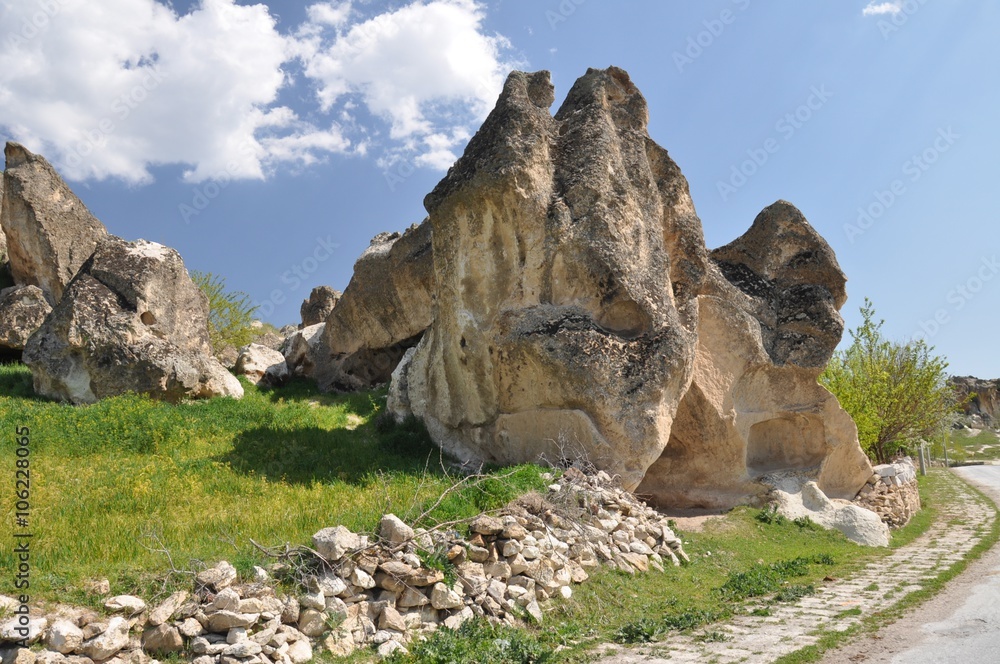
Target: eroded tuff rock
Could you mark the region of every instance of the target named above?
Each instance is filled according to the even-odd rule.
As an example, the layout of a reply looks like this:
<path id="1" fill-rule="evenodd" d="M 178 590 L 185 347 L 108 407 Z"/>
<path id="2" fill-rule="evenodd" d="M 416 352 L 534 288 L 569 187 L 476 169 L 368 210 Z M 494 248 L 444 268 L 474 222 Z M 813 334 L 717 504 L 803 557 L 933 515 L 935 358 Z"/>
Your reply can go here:
<path id="1" fill-rule="evenodd" d="M 0 290 L 0 349 L 19 351 L 23 349 L 28 339 L 42 324 L 51 309 L 40 288 L 33 286 L 16 286 Z"/>
<path id="2" fill-rule="evenodd" d="M 130 243 L 111 235 L 103 238 L 37 333 L 29 339 L 22 358 L 33 372 L 36 393 L 76 403 L 89 403 L 131 390 L 169 401 L 221 395 L 239 397 L 244 393 L 238 381 L 212 357 L 207 328 L 208 301 L 188 275 L 180 256 L 171 248 L 142 240 Z"/>
<path id="3" fill-rule="evenodd" d="M 430 222 L 425 221 L 408 229 L 403 233 L 383 233 L 375 237 L 368 248 L 356 262 L 352 279 L 327 319 L 322 333 L 321 350 L 310 374 L 323 389 L 349 390 L 362 389 L 387 382 L 406 349 L 413 346 L 430 323 L 434 289 Z"/>
<path id="4" fill-rule="evenodd" d="M 770 488 L 761 478 L 778 470 L 801 474 L 835 497 L 853 498 L 872 473 L 851 420 L 816 379 L 843 333 L 844 277 L 830 248 L 792 205 L 780 201 L 762 212 L 744 237 L 708 254 L 686 181 L 676 164 L 647 134 L 647 103 L 623 70 L 591 70 L 576 82 L 556 116 L 549 115 L 554 93 L 547 73 L 511 73 L 496 107 L 463 155 L 425 201 L 433 234 L 433 276 L 437 295 L 432 324 L 395 375 L 390 406 L 399 418 L 411 412 L 423 420 L 439 446 L 463 459 L 505 463 L 582 457 L 660 502 L 681 506 L 727 506 L 760 498 Z"/>
<path id="5" fill-rule="evenodd" d="M 304 300 L 300 308 L 301 322 L 299 329 L 325 322 L 343 294 L 328 286 L 317 286 L 312 290 L 308 299 Z"/>
<path id="6" fill-rule="evenodd" d="M 549 112 L 554 93 L 547 72 L 511 74 L 496 108 L 460 159 L 425 201 L 433 228 L 437 304 L 435 320 L 417 348 L 407 373 L 410 408 L 426 422 L 436 441 L 456 456 L 505 463 L 580 456 L 621 477 L 626 487 L 634 488 L 665 446 L 678 403 L 689 383 L 696 339 L 696 314 L 692 307 L 707 261 L 700 227 L 684 181 L 672 159 L 647 136 L 647 104 L 624 70 L 590 71 L 576 83 L 554 119 Z M 681 260 L 671 261 L 672 248 L 690 247 Z"/>
<path id="7" fill-rule="evenodd" d="M 106 229 L 87 209 L 44 158 L 30 152 L 21 145 L 12 142 L 5 145 L 6 166 L 0 225 L 6 237 L 8 258 L 14 282 L 18 285 L 35 285 L 42 289 L 51 304 L 58 302 L 66 286 L 93 252 L 99 240 L 107 235 Z"/>
<path id="8" fill-rule="evenodd" d="M 845 278 L 830 247 L 793 206 L 782 200 L 762 211 L 746 235 L 711 253 L 712 264 L 698 300 L 698 343 L 692 383 L 682 401 L 664 453 L 648 471 L 637 491 L 660 503 L 712 508 L 726 507 L 763 496 L 770 486 L 758 478 L 776 471 L 799 471 L 815 478 L 821 489 L 833 498 L 852 499 L 871 475 L 871 466 L 858 445 L 856 427 L 834 396 L 816 382 L 843 333 L 843 322 L 838 311 L 845 301 Z"/>

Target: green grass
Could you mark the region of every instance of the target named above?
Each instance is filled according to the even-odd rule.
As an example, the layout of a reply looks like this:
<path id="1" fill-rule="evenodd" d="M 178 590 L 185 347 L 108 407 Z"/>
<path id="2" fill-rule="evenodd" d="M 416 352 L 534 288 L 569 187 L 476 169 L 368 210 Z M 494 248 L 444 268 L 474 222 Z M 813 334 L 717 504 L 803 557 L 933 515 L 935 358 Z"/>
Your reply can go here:
<path id="1" fill-rule="evenodd" d="M 990 428 L 968 432 L 964 430 L 958 431 L 953 431 L 949 434 L 948 447 L 949 461 L 953 463 L 961 463 L 996 460 L 1000 458 L 1000 436 Z M 943 457 L 943 450 L 941 450 L 941 442 L 936 442 L 934 450 L 935 457 Z"/>
<path id="2" fill-rule="evenodd" d="M 396 427 L 377 417 L 384 404 L 385 392 L 325 396 L 303 382 L 268 392 L 246 384 L 243 400 L 220 399 L 172 405 L 133 395 L 111 398 L 94 405 L 74 407 L 33 397 L 30 372 L 21 365 L 0 366 L 0 459 L 14 460 L 14 427 L 30 428 L 31 469 L 32 596 L 85 601 L 79 589 L 87 579 L 110 578 L 114 593 L 161 591 L 158 581 L 171 566 L 187 571 L 225 558 L 247 571 L 262 560 L 249 539 L 265 545 L 307 544 L 318 529 L 340 523 L 356 531 L 374 531 L 381 515 L 391 511 L 405 520 L 417 517 L 456 479 L 443 472 L 441 458 L 422 426 L 412 421 Z M 502 473 L 511 476 L 452 492 L 422 525 L 473 516 L 482 510 L 497 508 L 523 492 L 545 487 L 538 467 L 526 466 Z M 1 506 L 0 567 L 12 570 L 13 500 L 4 499 Z"/>
<path id="3" fill-rule="evenodd" d="M 338 396 L 321 394 L 302 382 L 271 392 L 246 385 L 246 398 L 170 405 L 135 396 L 116 397 L 92 406 L 74 407 L 33 397 L 29 372 L 22 366 L 0 366 L 0 458 L 13 459 L 15 425 L 31 429 L 33 566 L 33 597 L 86 603 L 81 587 L 87 579 L 110 578 L 115 593 L 134 592 L 150 597 L 163 590 L 162 580 L 171 566 L 190 570 L 225 557 L 246 572 L 261 560 L 248 540 L 265 544 L 308 543 L 315 530 L 340 523 L 354 530 L 373 531 L 381 514 L 391 511 L 408 520 L 422 513 L 456 480 L 441 470 L 441 457 L 419 423 L 392 424 L 382 417 L 384 391 Z M 774 603 L 794 600 L 822 586 L 826 577 L 843 578 L 891 550 L 857 546 L 838 533 L 745 507 L 707 523 L 703 532 L 680 533 L 692 564 L 634 576 L 606 569 L 595 572 L 588 583 L 575 587 L 572 599 L 548 604 L 544 624 L 515 630 L 474 623 L 455 632 L 443 630 L 400 661 L 509 662 L 587 662 L 594 644 L 615 641 L 631 643 L 668 638 L 672 632 L 686 632 L 711 641 L 725 636 L 712 626 L 735 614 L 766 615 Z M 426 525 L 470 516 L 545 485 L 536 466 L 522 466 L 484 483 L 449 493 L 428 518 Z M 913 541 L 936 518 L 935 505 L 947 501 L 956 480 L 941 472 L 920 479 L 925 508 L 906 527 L 893 533 L 893 547 Z M 5 527 L 0 534 L 0 567 L 13 567 L 11 531 Z M 2 502 L 0 518 L 11 524 L 13 501 Z M 428 551 L 425 561 L 448 571 L 440 556 Z M 350 662 L 375 661 L 372 652 L 352 655 Z"/>

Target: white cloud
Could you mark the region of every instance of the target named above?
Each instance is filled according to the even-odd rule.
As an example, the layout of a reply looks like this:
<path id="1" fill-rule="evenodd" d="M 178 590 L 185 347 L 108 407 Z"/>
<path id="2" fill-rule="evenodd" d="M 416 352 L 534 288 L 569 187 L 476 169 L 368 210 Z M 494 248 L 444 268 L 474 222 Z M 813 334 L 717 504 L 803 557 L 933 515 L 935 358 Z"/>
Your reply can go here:
<path id="1" fill-rule="evenodd" d="M 168 7 L 153 0 L 48 0 L 10 0 L 0 12 L 0 25 L 19 26 L 0 42 L 0 120 L 14 137 L 46 155 L 71 179 L 116 177 L 132 183 L 149 182 L 151 164 L 186 164 L 185 180 L 200 181 L 224 172 L 234 178 L 262 178 L 268 165 L 281 160 L 309 161 L 313 149 L 345 151 L 349 142 L 303 138 L 315 130 L 300 123 L 290 109 L 274 104 L 286 81 L 282 68 L 291 50 L 287 38 L 277 33 L 274 20 L 264 5 L 242 6 L 231 0 L 205 0 L 190 13 L 179 17 Z M 265 138 L 277 132 L 286 139 Z M 40 15 L 39 8 L 47 5 L 51 10 Z"/>
<path id="2" fill-rule="evenodd" d="M 344 2 L 333 2 L 319 3 L 312 5 L 307 8 L 307 12 L 310 22 L 321 25 L 327 25 L 337 27 L 344 25 L 350 17 L 352 10 L 352 4 L 349 0 Z"/>
<path id="3" fill-rule="evenodd" d="M 334 0 L 309 5 L 307 22 L 290 34 L 281 34 L 266 4 L 236 4 L 241 0 L 202 0 L 188 14 L 178 15 L 165 0 L 5 0 L 0 3 L 0 24 L 10 31 L 0 37 L 0 132 L 47 156 L 70 180 L 116 178 L 135 184 L 149 183 L 153 165 L 183 164 L 185 180 L 261 178 L 286 164 L 310 165 L 336 154 L 364 155 L 376 151 L 380 160 L 403 158 L 430 168 L 446 169 L 472 130 L 493 106 L 510 64 L 503 61 L 507 40 L 483 33 L 484 8 L 476 0 L 416 0 L 394 11 L 366 17 L 358 12 L 369 3 Z M 357 121 L 366 111 L 377 123 L 363 128 Z"/>
<path id="4" fill-rule="evenodd" d="M 901 13 L 904 0 L 893 0 L 886 2 L 870 2 L 863 10 L 863 15 L 868 16 L 873 15 L 896 14 Z"/>
<path id="5" fill-rule="evenodd" d="M 411 153 L 416 164 L 443 169 L 456 159 L 455 148 L 469 137 L 468 128 L 483 119 L 494 105 L 507 73 L 515 64 L 502 59 L 510 44 L 501 36 L 486 35 L 483 30 L 484 8 L 474 0 L 418 0 L 397 10 L 375 16 L 332 34 L 309 31 L 308 47 L 301 52 L 307 76 L 316 82 L 320 106 L 328 111 L 337 105 L 359 101 L 373 114 L 389 122 L 389 136 L 400 143 L 391 150 Z"/>

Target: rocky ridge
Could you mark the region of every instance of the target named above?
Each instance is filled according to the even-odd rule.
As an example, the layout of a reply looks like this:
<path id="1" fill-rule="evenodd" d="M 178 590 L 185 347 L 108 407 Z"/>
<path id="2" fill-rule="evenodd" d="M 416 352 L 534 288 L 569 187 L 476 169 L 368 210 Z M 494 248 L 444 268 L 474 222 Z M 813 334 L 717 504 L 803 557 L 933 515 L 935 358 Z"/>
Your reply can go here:
<path id="1" fill-rule="evenodd" d="M 571 597 L 573 585 L 585 582 L 590 572 L 603 564 L 633 574 L 688 562 L 681 543 L 664 517 L 624 490 L 603 471 L 589 477 L 572 467 L 550 486 L 546 495 L 528 494 L 495 515 L 483 514 L 471 520 L 467 539 L 452 531 L 413 529 L 392 514 L 382 517 L 377 535 L 356 534 L 340 525 L 316 532 L 306 558 L 275 563 L 268 572 L 257 567 L 255 582 L 239 584 L 235 567 L 224 561 L 199 573 L 192 591 L 179 591 L 155 604 L 131 595 L 106 598 L 107 618 L 91 610 L 63 607 L 44 613 L 36 609 L 25 621 L 16 616 L 0 624 L 3 664 L 147 664 L 153 656 L 184 652 L 196 664 L 303 664 L 320 648 L 342 656 L 360 647 L 373 647 L 386 656 L 441 625 L 454 628 L 476 616 L 516 624 L 525 613 L 538 623 L 544 621 L 546 600 Z M 302 583 L 299 596 L 279 596 L 270 576 L 291 574 Z M 446 557 L 449 565 L 428 567 L 424 561 L 430 552 Z M 1 604 L 13 613 L 19 604 L 11 598 L 0 598 Z M 35 643 L 44 646 L 42 652 L 26 648 Z"/>

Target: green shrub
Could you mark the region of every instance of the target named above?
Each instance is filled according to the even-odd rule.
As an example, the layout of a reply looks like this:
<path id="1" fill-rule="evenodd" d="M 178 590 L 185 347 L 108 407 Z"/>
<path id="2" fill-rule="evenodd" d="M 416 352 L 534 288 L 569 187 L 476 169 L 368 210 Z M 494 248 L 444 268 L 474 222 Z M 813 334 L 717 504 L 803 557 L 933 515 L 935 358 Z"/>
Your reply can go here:
<path id="1" fill-rule="evenodd" d="M 218 353 L 227 347 L 239 348 L 254 341 L 260 335 L 252 326 L 257 307 L 252 305 L 248 294 L 238 291 L 226 291 L 224 278 L 215 274 L 192 271 L 191 276 L 193 280 L 207 297 L 209 302 L 209 334 L 214 353 Z"/>
<path id="2" fill-rule="evenodd" d="M 410 655 L 396 655 L 390 660 L 396 664 L 415 662 L 423 664 L 541 664 L 554 660 L 554 650 L 541 644 L 538 638 L 530 631 L 492 624 L 483 619 L 475 619 L 466 622 L 456 630 L 444 628 L 436 631 L 426 641 L 414 643 Z"/>

